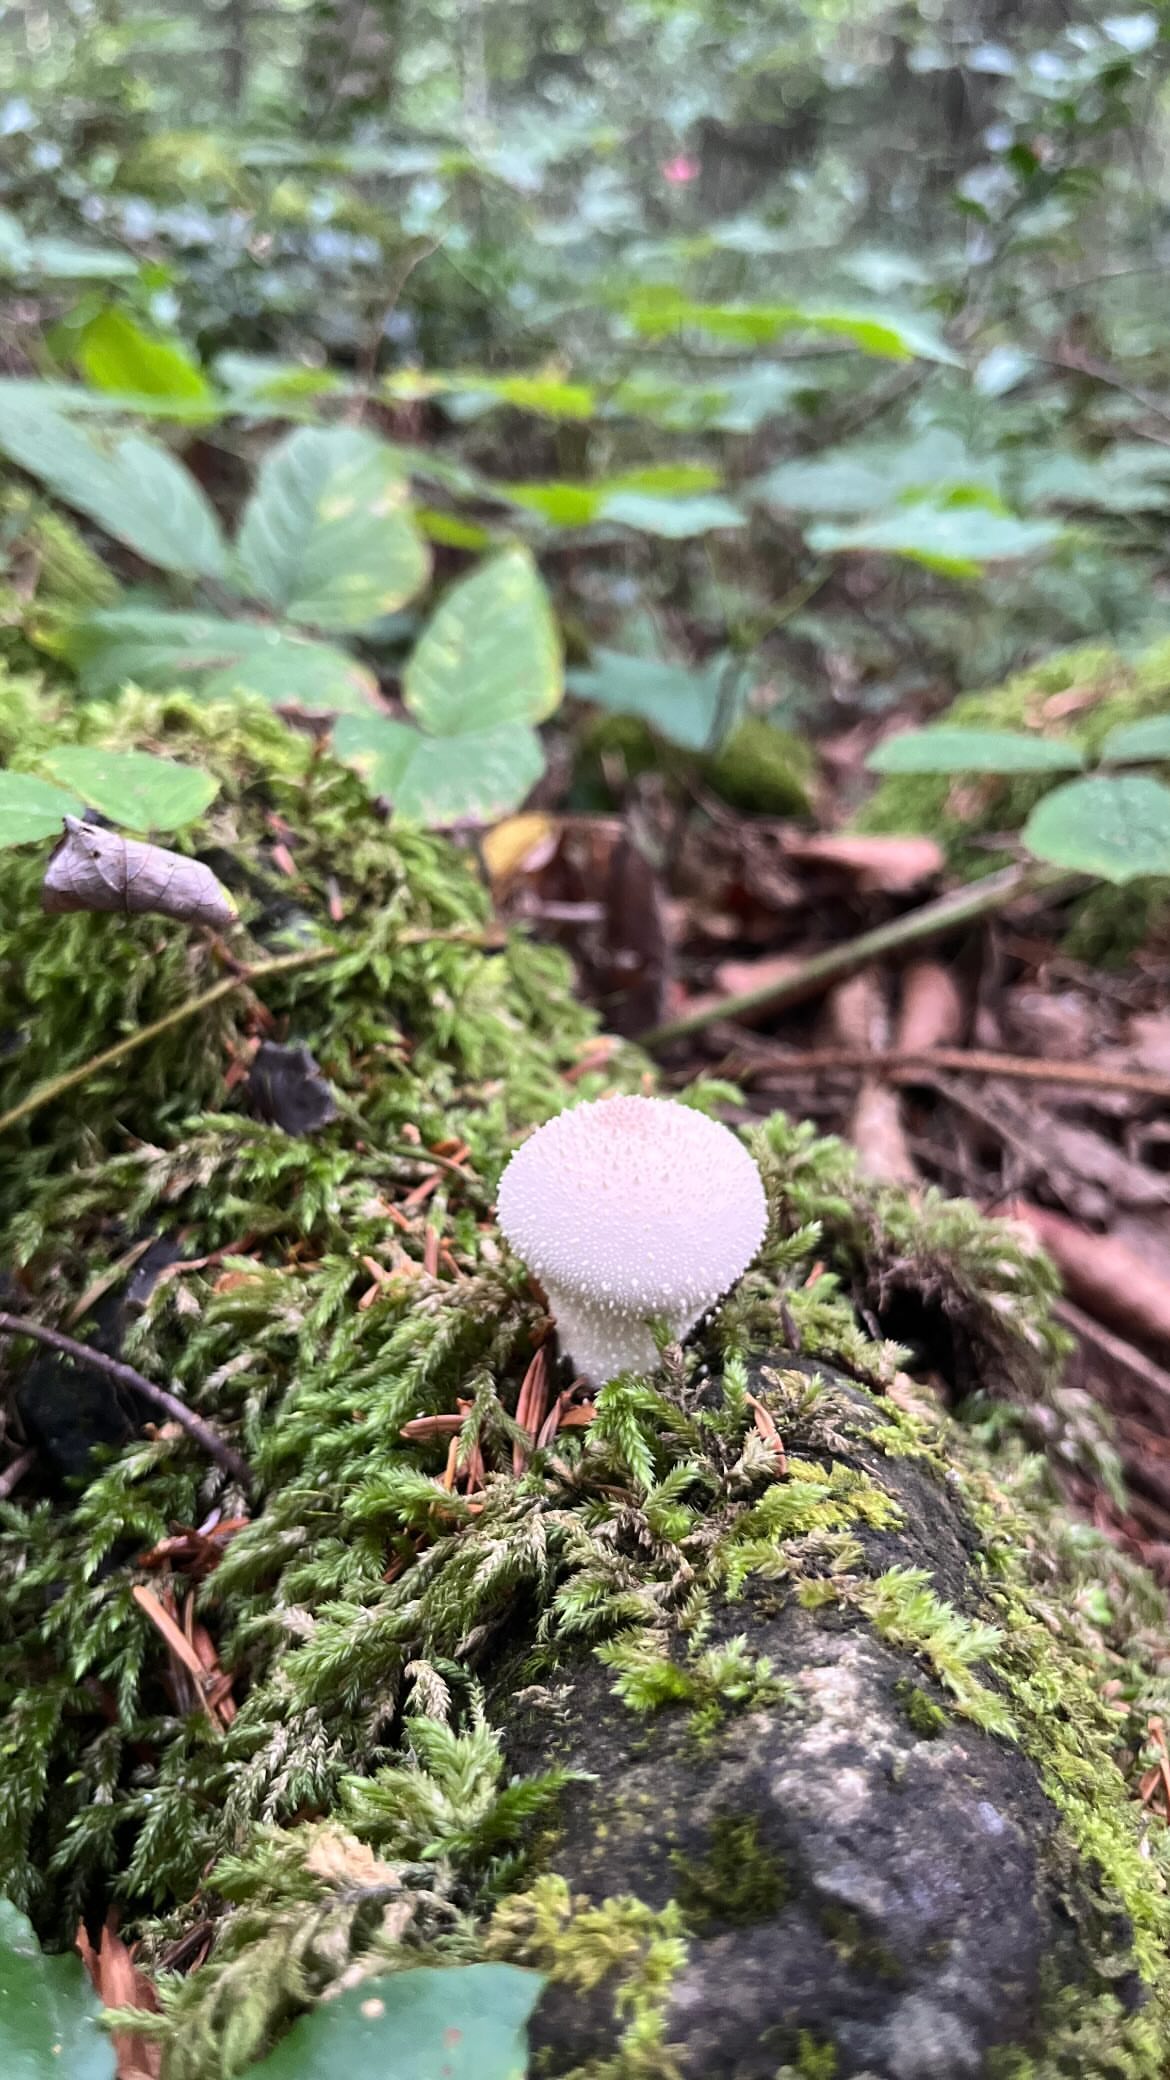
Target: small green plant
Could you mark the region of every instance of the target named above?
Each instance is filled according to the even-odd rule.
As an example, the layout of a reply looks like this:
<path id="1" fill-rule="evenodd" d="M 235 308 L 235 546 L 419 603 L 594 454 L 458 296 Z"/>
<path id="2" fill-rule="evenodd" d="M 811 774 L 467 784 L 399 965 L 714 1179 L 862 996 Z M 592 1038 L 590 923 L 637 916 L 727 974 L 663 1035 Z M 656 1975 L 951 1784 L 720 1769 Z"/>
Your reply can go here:
<path id="1" fill-rule="evenodd" d="M 340 720 L 335 748 L 404 818 L 430 824 L 492 819 L 519 804 L 543 771 L 543 753 L 533 726 L 554 711 L 564 691 L 559 637 L 544 585 L 526 548 L 508 545 L 448 591 L 404 662 L 401 693 L 409 720 L 390 719 L 381 705 L 378 677 L 365 661 L 330 638 L 368 641 L 425 589 L 431 575 L 431 552 L 410 508 L 410 481 L 394 448 L 358 426 L 299 427 L 266 453 L 232 542 L 199 483 L 165 445 L 144 435 L 77 423 L 43 388 L 2 399 L 0 448 L 58 497 L 172 580 L 174 605 L 134 598 L 70 617 L 46 638 L 75 670 L 83 693 L 104 698 L 130 682 L 152 689 L 188 688 L 207 700 L 257 693 L 275 706 Z M 140 383 L 152 379 L 161 345 L 154 358 L 138 354 Z M 124 326 L 111 344 L 125 350 Z"/>
<path id="2" fill-rule="evenodd" d="M 87 807 L 125 829 L 141 832 L 169 832 L 191 823 L 202 815 L 218 792 L 218 783 L 203 770 L 136 750 L 118 751 L 93 746 L 61 745 L 41 754 L 35 762 L 48 779 L 31 772 L 0 769 L 0 850 L 58 835 L 66 817 L 82 818 Z"/>
<path id="3" fill-rule="evenodd" d="M 1170 789 L 1153 776 L 1114 770 L 1140 764 L 1170 762 L 1170 715 L 1151 717 L 1117 727 L 1104 739 L 1098 771 L 1084 774 L 1085 756 L 1075 744 L 1019 731 L 942 726 L 902 732 L 882 744 L 869 758 L 870 769 L 885 775 L 962 776 L 1055 776 L 1074 772 L 1083 775 L 1056 786 L 1033 807 L 1019 835 L 1024 848 L 1038 861 L 1119 884 L 1147 875 L 1170 875 Z"/>

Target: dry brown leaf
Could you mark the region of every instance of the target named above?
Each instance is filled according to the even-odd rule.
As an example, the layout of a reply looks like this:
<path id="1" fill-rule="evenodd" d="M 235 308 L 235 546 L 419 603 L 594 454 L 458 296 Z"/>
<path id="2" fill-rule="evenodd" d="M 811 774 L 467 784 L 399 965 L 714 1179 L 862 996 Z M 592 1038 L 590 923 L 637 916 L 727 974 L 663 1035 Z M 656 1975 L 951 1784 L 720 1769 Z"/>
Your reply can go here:
<path id="1" fill-rule="evenodd" d="M 856 1151 L 862 1172 L 876 1182 L 910 1184 L 918 1181 L 918 1173 L 907 1143 L 902 1121 L 899 1094 L 890 1084 L 868 1078 L 862 1084 L 856 1098 L 848 1129 L 848 1138 Z"/>
<path id="2" fill-rule="evenodd" d="M 1160 1278 L 1134 1250 L 1111 1234 L 1092 1234 L 1058 1213 L 1020 1201 L 1013 1209 L 1016 1218 L 1023 1221 L 1056 1262 L 1068 1294 L 1086 1311 L 1119 1325 L 1134 1337 L 1163 1346 L 1170 1345 L 1170 1281 Z"/>
<path id="3" fill-rule="evenodd" d="M 339 1828 L 326 1827 L 316 1836 L 304 1860 L 309 1872 L 331 1886 L 345 1889 L 398 1888 L 401 1884 L 401 1872 L 393 1866 L 380 1860 L 368 1845 L 352 1834 Z"/>
<path id="4" fill-rule="evenodd" d="M 546 814 L 529 812 L 507 818 L 484 833 L 479 844 L 497 901 L 505 894 L 521 874 L 538 871 L 551 860 L 558 842 L 558 827 L 556 821 Z"/>
<path id="5" fill-rule="evenodd" d="M 904 974 L 894 1042 L 895 1047 L 908 1053 L 925 1052 L 936 1047 L 955 1044 L 962 1035 L 964 1016 L 962 995 L 950 970 L 940 962 L 924 959 L 911 962 Z"/>
<path id="6" fill-rule="evenodd" d="M 95 1952 L 83 1923 L 77 1928 L 76 1947 L 100 2001 L 108 2008 L 135 2008 L 152 2014 L 160 2011 L 153 1984 L 135 1965 L 133 1955 L 116 1931 L 112 1916 L 102 1930 L 99 1951 Z M 163 2046 L 126 2031 L 112 2031 L 117 2080 L 160 2080 Z"/>
<path id="7" fill-rule="evenodd" d="M 200 922 L 224 929 L 237 920 L 235 902 L 205 865 L 181 855 L 66 816 L 66 833 L 52 854 L 42 885 L 42 906 L 49 914 L 72 912 L 138 914 L 150 912 L 186 922 Z"/>
<path id="8" fill-rule="evenodd" d="M 1099 1035 L 1100 1013 L 1095 1002 L 1078 990 L 1047 992 L 1039 989 L 1015 988 L 1006 994 L 1002 1009 L 1003 1026 L 1010 1042 L 1028 1053 L 1054 1061 L 1077 1061 L 1095 1057 Z"/>
<path id="9" fill-rule="evenodd" d="M 865 892 L 906 893 L 941 873 L 946 862 L 941 846 L 928 836 L 833 833 L 813 834 L 785 833 L 784 850 L 789 857 L 806 862 L 837 866 L 856 876 L 859 887 Z"/>

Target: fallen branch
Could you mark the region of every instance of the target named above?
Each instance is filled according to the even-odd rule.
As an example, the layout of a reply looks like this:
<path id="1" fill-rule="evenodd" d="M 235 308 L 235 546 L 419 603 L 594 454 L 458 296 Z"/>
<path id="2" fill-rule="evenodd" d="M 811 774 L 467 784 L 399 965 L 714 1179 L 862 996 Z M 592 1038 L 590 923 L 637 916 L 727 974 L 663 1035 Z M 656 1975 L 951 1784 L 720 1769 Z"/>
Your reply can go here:
<path id="1" fill-rule="evenodd" d="M 943 1047 L 921 1050 L 896 1048 L 873 1051 L 856 1048 L 829 1046 L 818 1049 L 768 1052 L 766 1057 L 753 1058 L 750 1053 L 742 1068 L 737 1065 L 727 1072 L 748 1081 L 759 1071 L 768 1071 L 778 1079 L 836 1071 L 887 1072 L 913 1082 L 915 1071 L 951 1071 L 1016 1080 L 1131 1093 L 1170 1099 L 1170 1075 L 1080 1062 L 1056 1062 L 989 1051 Z"/>
<path id="2" fill-rule="evenodd" d="M 949 893 L 919 909 L 809 958 L 789 973 L 758 988 L 711 1002 L 636 1036 L 643 1047 L 657 1048 L 716 1024 L 762 1010 L 771 1010 L 818 993 L 824 985 L 888 954 L 918 944 L 999 911 L 1018 898 L 1045 888 L 1051 891 L 1071 885 L 1069 878 L 1035 866 L 1014 866 L 972 885 Z"/>
<path id="3" fill-rule="evenodd" d="M 18 1315 L 0 1311 L 0 1335 L 23 1336 L 58 1351 L 78 1363 L 100 1373 L 122 1387 L 135 1392 L 181 1426 L 202 1449 L 244 1487 L 251 1488 L 253 1477 L 247 1463 L 216 1431 L 177 1397 L 150 1381 L 131 1366 L 54 1329 Z"/>

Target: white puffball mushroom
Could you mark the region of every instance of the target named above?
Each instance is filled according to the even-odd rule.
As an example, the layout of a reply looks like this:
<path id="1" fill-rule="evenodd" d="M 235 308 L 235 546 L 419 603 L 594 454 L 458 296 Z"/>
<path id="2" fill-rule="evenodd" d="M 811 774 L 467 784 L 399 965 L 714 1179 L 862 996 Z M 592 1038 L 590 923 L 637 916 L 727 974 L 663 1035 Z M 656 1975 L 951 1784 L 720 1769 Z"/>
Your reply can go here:
<path id="1" fill-rule="evenodd" d="M 679 1103 L 636 1096 L 617 1096 L 564 1111 L 536 1131 L 513 1156 L 502 1176 L 498 1202 L 499 1224 L 511 1247 L 542 1282 L 557 1324 L 562 1351 L 595 1386 L 627 1370 L 653 1371 L 659 1359 L 647 1317 L 665 1318 L 680 1339 L 746 1270 L 763 1240 L 768 1216 L 759 1169 L 737 1137 L 723 1125 Z"/>

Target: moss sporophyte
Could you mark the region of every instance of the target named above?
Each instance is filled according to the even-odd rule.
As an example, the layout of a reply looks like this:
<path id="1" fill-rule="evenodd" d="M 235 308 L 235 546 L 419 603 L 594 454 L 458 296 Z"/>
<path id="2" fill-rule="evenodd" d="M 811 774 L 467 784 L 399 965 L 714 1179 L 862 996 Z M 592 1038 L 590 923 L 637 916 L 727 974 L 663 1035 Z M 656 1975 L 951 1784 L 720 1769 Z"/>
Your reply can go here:
<path id="1" fill-rule="evenodd" d="M 100 710 L 57 709 L 43 687 L 0 682 L 0 753 L 81 738 L 188 758 L 221 781 L 199 845 L 239 901 L 238 957 L 252 967 L 306 945 L 328 950 L 166 1023 L 221 978 L 215 943 L 141 918 L 43 917 L 32 853 L 1 854 L 0 1028 L 21 1042 L 0 1059 L 0 1111 L 142 1026 L 157 1036 L 12 1127 L 0 1169 L 0 1251 L 29 1311 L 89 1341 L 117 1337 L 124 1360 L 192 1405 L 252 1466 L 251 1497 L 187 1435 L 33 1367 L 25 1345 L 0 1354 L 41 1466 L 0 1508 L 0 1886 L 58 1946 L 113 1900 L 159 1984 L 165 2080 L 231 2080 L 336 1983 L 412 1962 L 503 1956 L 547 1972 L 544 2067 L 635 2080 L 677 2072 L 685 1993 L 708 1955 L 796 1916 L 832 1984 L 893 2004 L 907 1997 L 902 1950 L 855 1902 L 833 1931 L 822 1916 L 830 1806 L 792 1818 L 828 1754 L 839 1807 L 844 1779 L 828 1740 L 863 1698 L 889 1749 L 865 1784 L 931 1820 L 915 1771 L 984 1772 L 987 1805 L 1033 1858 L 1035 1899 L 1050 1902 L 1034 2031 L 995 2050 L 1003 2080 L 1158 2080 L 1167 2039 L 1167 1851 L 1116 1766 L 1131 1726 L 1102 1700 L 1105 1680 L 1142 1715 L 1159 1704 L 1158 1599 L 1146 1577 L 1063 1516 L 1003 1409 L 1043 1406 L 1050 1430 L 1066 1422 L 1049 1267 L 1009 1228 L 927 1193 L 919 1203 L 859 1179 L 847 1150 L 778 1115 L 727 1144 L 766 1201 L 704 1287 L 690 1287 L 684 1315 L 723 1297 L 691 1334 L 656 1292 L 661 1337 L 588 1398 L 554 1370 L 547 1308 L 491 1215 L 498 1179 L 530 1128 L 605 1097 L 607 1118 L 645 1086 L 646 1063 L 621 1048 L 582 1073 L 591 1031 L 560 956 L 518 937 L 484 948 L 488 901 L 467 861 L 439 839 L 387 826 L 352 776 L 257 704 L 214 708 L 132 694 Z M 907 1413 L 896 1383 L 906 1355 L 861 1328 L 897 1298 L 946 1323 L 955 1377 L 994 1392 L 1000 1415 L 984 1437 Z M 338 1119 L 315 1137 L 293 1137 L 237 1108 L 224 1067 L 247 1058 L 260 1024 L 309 1051 L 337 1096 Z M 799 2015 L 769 2044 L 770 2072 L 849 2073 L 838 2020 Z M 179 1616 L 228 1681 L 213 1712 L 145 1609 L 142 1591 Z M 557 2034 L 556 1987 L 598 2033 L 583 2050 Z M 294 883 L 267 870 L 272 821 L 293 833 Z M 540 1348 L 549 1376 L 539 1435 L 521 1393 Z M 688 1134 L 728 1095 L 713 1085 L 688 1092 Z M 1068 1437 L 1109 1459 L 1077 1413 Z M 767 1786 L 801 1763 L 781 1808 Z M 1104 1606 L 1079 1594 L 1087 1575 L 1107 1583 Z"/>

